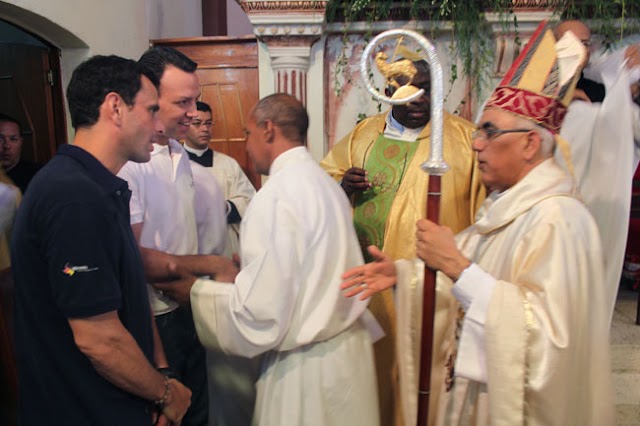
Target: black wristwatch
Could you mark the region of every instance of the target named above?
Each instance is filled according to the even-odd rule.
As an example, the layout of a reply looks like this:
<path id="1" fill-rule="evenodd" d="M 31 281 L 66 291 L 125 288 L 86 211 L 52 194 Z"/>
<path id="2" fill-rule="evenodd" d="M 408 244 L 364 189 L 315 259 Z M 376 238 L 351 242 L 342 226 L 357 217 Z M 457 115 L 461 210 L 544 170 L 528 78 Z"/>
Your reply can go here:
<path id="1" fill-rule="evenodd" d="M 173 370 L 169 367 L 161 367 L 156 369 L 159 373 L 163 374 L 165 377 L 170 378 L 176 378 L 176 376 Z"/>

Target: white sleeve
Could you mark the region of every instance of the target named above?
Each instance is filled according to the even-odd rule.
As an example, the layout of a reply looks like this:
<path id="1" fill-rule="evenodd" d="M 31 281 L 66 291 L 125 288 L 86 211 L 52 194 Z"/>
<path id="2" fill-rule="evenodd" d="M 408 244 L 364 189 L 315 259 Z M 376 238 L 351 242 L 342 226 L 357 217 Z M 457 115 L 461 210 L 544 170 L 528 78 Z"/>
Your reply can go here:
<path id="1" fill-rule="evenodd" d="M 633 128 L 634 142 L 637 148 L 640 148 L 640 106 L 634 103 L 632 106 L 632 118 Z"/>
<path id="2" fill-rule="evenodd" d="M 497 282 L 495 278 L 474 263 L 465 270 L 458 279 L 452 289 L 453 294 L 466 312 L 463 331 L 460 338 L 458 354 L 456 362 L 456 374 L 483 383 L 487 383 L 487 370 L 485 344 L 485 330 L 484 326 L 490 299 Z"/>
<path id="3" fill-rule="evenodd" d="M 218 345 L 226 352 L 248 357 L 253 357 L 279 346 L 289 329 L 298 292 L 296 277 L 300 274 L 298 270 L 300 263 L 298 252 L 301 242 L 297 234 L 299 227 L 296 217 L 287 206 L 287 201 L 273 197 L 263 197 L 249 209 L 243 224 L 242 241 L 242 269 L 236 278 L 234 285 L 226 286 L 210 281 L 204 281 L 198 285 L 194 285 L 191 291 L 192 310 L 199 338 L 205 346 Z"/>
<path id="4" fill-rule="evenodd" d="M 472 263 L 468 268 L 464 270 L 452 288 L 452 292 L 463 308 L 466 312 L 466 316 L 483 325 L 492 291 L 496 283 L 495 279 L 476 264 Z"/>

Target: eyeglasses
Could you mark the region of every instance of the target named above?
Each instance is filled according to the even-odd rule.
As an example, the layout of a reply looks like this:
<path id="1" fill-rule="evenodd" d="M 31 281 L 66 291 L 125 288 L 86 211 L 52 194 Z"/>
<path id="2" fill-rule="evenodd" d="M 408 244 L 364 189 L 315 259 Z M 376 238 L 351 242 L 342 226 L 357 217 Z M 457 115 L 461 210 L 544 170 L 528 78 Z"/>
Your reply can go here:
<path id="1" fill-rule="evenodd" d="M 487 141 L 490 141 L 504 134 L 513 133 L 527 133 L 533 130 L 531 129 L 512 129 L 504 130 L 488 128 L 479 129 L 471 133 L 472 139 L 479 139 Z"/>
<path id="2" fill-rule="evenodd" d="M 194 126 L 195 127 L 199 127 L 203 125 L 207 127 L 211 127 L 213 124 L 214 123 L 210 120 L 204 121 L 205 122 L 198 120 L 192 120 L 190 124 Z"/>

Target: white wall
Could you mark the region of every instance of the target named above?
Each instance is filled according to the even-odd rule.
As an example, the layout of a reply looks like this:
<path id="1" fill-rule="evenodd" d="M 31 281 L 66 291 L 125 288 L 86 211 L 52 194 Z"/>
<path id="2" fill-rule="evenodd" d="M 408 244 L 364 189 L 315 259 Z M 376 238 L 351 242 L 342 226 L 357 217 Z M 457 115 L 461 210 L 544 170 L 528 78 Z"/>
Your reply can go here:
<path id="1" fill-rule="evenodd" d="M 190 37 L 197 37 L 202 36 L 202 0 L 146 0 L 149 21 L 148 32 L 149 39 L 156 39 Z"/>
<path id="2" fill-rule="evenodd" d="M 62 80 L 65 89 L 69 81 L 74 68 L 86 58 L 98 54 L 114 54 L 129 58 L 136 59 L 148 48 L 150 39 L 200 36 L 202 32 L 201 0 L 26 0 L 0 1 L 0 18 L 8 21 L 43 38 L 61 49 Z M 71 126 L 69 125 L 69 140 L 71 140 Z"/>
<path id="3" fill-rule="evenodd" d="M 138 58 L 148 47 L 150 39 L 200 36 L 202 33 L 201 0 L 95 0 L 89 1 L 67 0 L 44 1 L 40 0 L 9 0 L 0 2 L 0 17 L 38 35 L 62 49 L 63 80 L 66 86 L 72 71 L 78 63 L 90 56 L 98 54 L 114 54 L 134 59 Z"/>
<path id="4" fill-rule="evenodd" d="M 84 47 L 88 49 L 87 55 L 113 53 L 127 57 L 136 57 L 147 47 L 147 13 L 145 7 L 145 0 L 101 0 L 89 2 L 82 2 L 71 0 L 44 1 L 38 0 L 11 0 L 0 2 L 0 4 L 14 6 L 5 8 L 1 16 L 63 48 L 68 47 L 77 48 Z M 77 39 L 74 43 L 66 35 L 61 34 L 60 30 L 65 31 Z"/>
<path id="5" fill-rule="evenodd" d="M 227 30 L 228 36 L 234 36 L 253 35 L 253 28 L 246 14 L 235 0 L 226 0 L 227 12 Z"/>
<path id="6" fill-rule="evenodd" d="M 313 157 L 318 161 L 322 160 L 327 153 L 327 149 L 325 139 L 325 122 L 324 118 L 325 108 L 324 95 L 325 91 L 324 70 L 324 52 L 325 40 L 324 37 L 312 46 L 310 56 L 310 66 L 307 75 L 307 111 L 310 119 L 308 135 L 308 148 Z"/>

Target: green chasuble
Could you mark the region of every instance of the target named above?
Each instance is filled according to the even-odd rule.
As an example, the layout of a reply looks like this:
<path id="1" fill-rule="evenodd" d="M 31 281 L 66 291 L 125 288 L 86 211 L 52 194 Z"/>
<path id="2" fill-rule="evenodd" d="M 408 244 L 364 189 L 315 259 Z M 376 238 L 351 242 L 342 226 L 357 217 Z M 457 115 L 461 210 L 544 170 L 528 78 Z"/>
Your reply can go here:
<path id="1" fill-rule="evenodd" d="M 370 147 L 369 153 L 364 160 L 364 168 L 368 173 L 368 178 L 373 187 L 355 196 L 354 207 L 354 224 L 364 256 L 367 262 L 372 260 L 367 250 L 368 245 L 375 245 L 382 250 L 384 243 L 384 235 L 387 217 L 406 171 L 407 166 L 411 161 L 419 144 L 419 140 L 414 142 L 408 142 L 388 138 L 381 134 Z"/>

